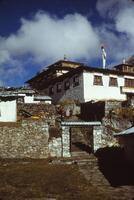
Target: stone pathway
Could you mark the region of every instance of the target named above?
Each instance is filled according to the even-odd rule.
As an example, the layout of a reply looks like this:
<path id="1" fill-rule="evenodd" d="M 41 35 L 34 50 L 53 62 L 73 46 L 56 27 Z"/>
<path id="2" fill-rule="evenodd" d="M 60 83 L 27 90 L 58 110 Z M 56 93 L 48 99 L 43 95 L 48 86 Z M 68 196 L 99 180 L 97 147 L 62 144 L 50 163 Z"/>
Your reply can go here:
<path id="1" fill-rule="evenodd" d="M 89 182 L 94 186 L 98 188 L 98 190 L 104 193 L 111 198 L 109 199 L 111 200 L 133 200 L 134 196 L 134 185 L 132 186 L 128 186 L 112 187 L 108 181 L 104 176 L 99 169 L 97 158 L 92 154 L 88 155 L 90 154 L 79 152 L 73 152 L 72 157 L 73 155 L 74 162 L 76 162 L 78 166 L 80 171 Z"/>

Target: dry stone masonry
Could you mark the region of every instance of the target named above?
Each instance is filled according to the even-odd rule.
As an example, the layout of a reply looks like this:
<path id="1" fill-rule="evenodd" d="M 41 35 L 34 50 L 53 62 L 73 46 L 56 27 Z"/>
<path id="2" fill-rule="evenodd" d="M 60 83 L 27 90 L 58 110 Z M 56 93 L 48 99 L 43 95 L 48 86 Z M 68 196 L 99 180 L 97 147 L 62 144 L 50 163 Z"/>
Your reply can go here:
<path id="1" fill-rule="evenodd" d="M 44 158 L 56 156 L 56 157 L 61 156 L 61 140 L 60 138 L 49 140 L 48 124 L 47 124 L 43 121 L 36 120 L 38 121 L 30 120 L 23 120 L 22 122 L 18 123 L 10 124 L 12 123 L 5 124 L 1 124 L 0 127 L 0 157 L 3 158 Z"/>

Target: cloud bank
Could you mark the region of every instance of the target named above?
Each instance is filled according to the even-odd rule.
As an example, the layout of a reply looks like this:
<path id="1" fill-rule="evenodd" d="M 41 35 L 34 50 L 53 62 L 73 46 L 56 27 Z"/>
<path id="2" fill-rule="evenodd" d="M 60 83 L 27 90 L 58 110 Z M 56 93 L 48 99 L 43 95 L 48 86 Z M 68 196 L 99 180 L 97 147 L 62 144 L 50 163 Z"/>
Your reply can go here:
<path id="1" fill-rule="evenodd" d="M 108 47 L 108 49 L 111 59 L 120 62 L 124 59 L 122 58 L 127 58 L 132 55 L 134 54 L 134 6 L 134 2 L 130 0 L 108 0 L 110 1 L 104 0 L 98 0 L 96 6 L 98 12 L 102 18 L 103 22 L 99 28 L 100 34 L 99 33 L 100 38 L 104 38 L 103 39 Z"/>
<path id="2" fill-rule="evenodd" d="M 99 40 L 98 36 L 90 22 L 87 19 L 87 18 L 79 14 L 66 15 L 63 19 L 60 19 L 55 16 L 52 16 L 42 11 L 36 13 L 36 14 L 33 18 L 29 20 L 22 18 L 21 21 L 21 26 L 19 30 L 15 34 L 11 34 L 8 38 L 0 37 L 0 65 L 7 65 L 14 66 L 16 63 L 16 73 L 21 75 L 24 68 L 25 63 L 23 58 L 27 56 L 27 62 L 35 63 L 42 64 L 47 61 L 54 61 L 59 59 L 63 59 L 65 53 L 69 59 L 91 59 L 96 56 L 96 53 L 98 48 Z"/>
<path id="3" fill-rule="evenodd" d="M 109 65 L 111 61 L 114 62 L 121 62 L 125 58 L 131 56 L 134 52 L 134 6 L 134 2 L 125 0 L 98 0 L 96 6 L 97 13 L 96 14 L 100 15 L 100 24 L 98 25 L 92 24 L 90 20 L 78 13 L 71 14 L 65 15 L 62 19 L 42 11 L 38 11 L 31 19 L 22 18 L 19 30 L 15 33 L 12 34 L 7 37 L 0 36 L 0 72 L 3 82 L 7 82 L 10 76 L 15 80 L 19 77 L 19 79 L 26 75 L 28 73 L 28 65 L 31 66 L 35 65 L 42 66 L 46 63 L 54 62 L 59 59 L 63 59 L 65 53 L 69 60 L 85 60 L 92 64 L 93 59 L 101 59 L 100 48 L 100 44 L 104 43 L 107 52 L 108 64 Z"/>
<path id="4" fill-rule="evenodd" d="M 59 19 L 53 16 L 47 14 L 43 12 L 38 12 L 32 20 L 21 19 L 21 27 L 16 34 L 11 35 L 7 38 L 1 38 L 3 44 L 1 52 L 3 53 L 3 57 L 2 61 L 9 59 L 14 56 L 20 56 L 28 53 L 34 57 L 36 62 L 41 62 L 47 59 L 56 59 L 63 58 L 64 54 L 66 54 L 73 58 L 91 57 L 96 55 L 92 52 L 97 49 L 98 41 L 98 37 L 90 23 L 86 18 L 79 14 L 70 15 L 66 15 L 63 19 Z"/>

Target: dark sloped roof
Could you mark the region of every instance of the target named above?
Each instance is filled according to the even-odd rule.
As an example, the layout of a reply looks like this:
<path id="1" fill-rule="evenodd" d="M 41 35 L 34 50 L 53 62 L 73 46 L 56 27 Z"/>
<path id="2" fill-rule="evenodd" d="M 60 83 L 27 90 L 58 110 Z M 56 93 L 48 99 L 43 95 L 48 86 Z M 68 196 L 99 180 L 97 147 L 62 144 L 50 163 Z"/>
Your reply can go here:
<path id="1" fill-rule="evenodd" d="M 114 68 L 119 69 L 123 66 L 125 66 L 134 67 L 134 65 L 132 64 L 127 63 L 129 64 L 127 64 L 126 62 L 125 64 L 121 64 L 114 66 Z"/>
<path id="2" fill-rule="evenodd" d="M 25 82 L 28 83 L 29 83 L 37 79 L 46 75 L 51 72 L 55 72 L 54 71 L 62 69 L 66 70 L 70 70 L 73 68 L 66 66 L 64 66 L 63 68 L 62 63 L 66 63 L 70 64 L 79 65 L 79 66 L 83 64 L 81 63 L 70 61 L 60 60 L 58 61 L 53 64 L 48 66 L 48 67 L 38 74 L 38 73 L 32 78 Z"/>
<path id="3" fill-rule="evenodd" d="M 62 64 L 63 63 L 73 64 L 76 65 L 77 64 L 78 65 L 82 65 L 82 63 L 72 61 L 64 60 L 60 60 L 58 61 L 53 64 L 48 66 L 49 68 L 54 66 L 55 64 L 55 66 L 58 65 L 58 66 Z"/>

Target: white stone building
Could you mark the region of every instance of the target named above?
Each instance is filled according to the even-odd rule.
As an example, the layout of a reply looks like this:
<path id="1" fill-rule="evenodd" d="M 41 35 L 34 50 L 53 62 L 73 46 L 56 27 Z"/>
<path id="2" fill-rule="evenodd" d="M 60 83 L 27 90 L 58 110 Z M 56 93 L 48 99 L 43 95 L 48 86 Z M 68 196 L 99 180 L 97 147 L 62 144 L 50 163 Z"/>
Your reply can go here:
<path id="1" fill-rule="evenodd" d="M 34 96 L 34 103 L 38 103 L 51 104 L 52 102 L 52 98 L 49 96 L 45 96 L 41 95 L 43 96 Z"/>
<path id="2" fill-rule="evenodd" d="M 3 95 L 8 96 L 6 95 L 10 96 L 14 95 L 15 97 L 16 95 L 17 103 L 34 104 L 32 103 L 36 104 L 43 103 L 47 104 L 51 104 L 52 100 L 52 98 L 51 97 L 46 95 L 42 95 L 36 94 L 37 93 L 33 90 L 29 88 L 3 88 L 3 89 L 0 93 L 1 97 L 2 95 L 5 96 Z"/>
<path id="3" fill-rule="evenodd" d="M 0 122 L 16 122 L 17 120 L 17 109 L 16 96 L 14 95 L 0 95 Z"/>
<path id="4" fill-rule="evenodd" d="M 62 64 L 63 63 L 75 65 L 75 67 L 71 67 L 67 72 L 61 75 L 57 75 L 58 71 L 57 65 L 53 64 L 53 68 L 51 65 L 51 70 L 49 69 L 36 76 L 27 82 L 31 85 L 31 86 L 43 91 L 47 94 L 52 97 L 54 103 L 56 103 L 63 100 L 68 99 L 78 100 L 80 102 L 87 102 L 92 100 L 96 101 L 101 100 L 118 100 L 122 101 L 127 99 L 129 97 L 133 97 L 134 91 L 134 66 L 126 64 L 119 65 L 112 69 L 105 69 L 99 68 L 89 67 L 76 63 L 68 61 L 59 61 L 58 63 Z M 51 77 L 46 81 L 50 73 L 51 71 Z M 64 66 L 61 66 L 60 70 L 63 70 Z"/>

